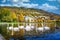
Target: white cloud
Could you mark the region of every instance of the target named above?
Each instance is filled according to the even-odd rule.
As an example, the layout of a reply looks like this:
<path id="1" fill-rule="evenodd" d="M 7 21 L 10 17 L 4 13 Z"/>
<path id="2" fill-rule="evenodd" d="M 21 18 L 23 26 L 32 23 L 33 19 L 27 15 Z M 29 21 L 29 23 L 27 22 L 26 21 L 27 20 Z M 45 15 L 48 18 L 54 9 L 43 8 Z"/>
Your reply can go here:
<path id="1" fill-rule="evenodd" d="M 47 1 L 56 2 L 60 4 L 60 0 L 49 0 Z"/>
<path id="2" fill-rule="evenodd" d="M 49 9 L 53 10 L 57 10 L 58 8 L 56 6 L 52 6 L 46 3 L 45 4 L 41 4 L 43 5 L 38 8 L 42 9 L 51 10 Z"/>
<path id="3" fill-rule="evenodd" d="M 55 0 L 47 0 L 50 1 L 57 1 Z"/>
<path id="4" fill-rule="evenodd" d="M 0 6 L 13 6 L 22 7 L 31 8 L 35 8 L 39 5 L 38 4 L 30 3 L 32 4 L 26 3 L 23 2 L 30 2 L 30 0 L 5 0 L 11 2 L 13 4 L 1 4 Z"/>
<path id="5" fill-rule="evenodd" d="M 0 4 L 0 6 L 12 6 L 9 4 Z"/>
<path id="6" fill-rule="evenodd" d="M 24 2 L 29 2 L 31 0 L 21 0 Z"/>
<path id="7" fill-rule="evenodd" d="M 13 5 L 9 4 L 0 4 L 0 6 L 9 6 L 14 7 L 12 6 L 20 7 L 20 5 L 14 4 Z"/>
<path id="8" fill-rule="evenodd" d="M 16 3 L 23 2 L 29 2 L 31 0 L 8 0 L 14 3 L 15 3 L 18 2 Z"/>
<path id="9" fill-rule="evenodd" d="M 33 4 L 26 3 L 23 3 L 19 4 L 11 4 L 13 5 L 9 4 L 1 4 L 0 6 L 14 6 L 21 7 L 32 8 L 37 8 L 38 6 L 38 4 L 31 3 Z"/>
<path id="10" fill-rule="evenodd" d="M 50 1 L 56 1 L 56 2 L 60 3 L 60 0 L 47 0 Z"/>
<path id="11" fill-rule="evenodd" d="M 18 3 L 22 1 L 19 0 L 7 0 L 12 3 Z"/>
<path id="12" fill-rule="evenodd" d="M 2 0 L 2 3 L 6 2 L 6 0 Z"/>
<path id="13" fill-rule="evenodd" d="M 18 2 L 20 0 L 11 0 L 14 2 Z"/>
<path id="14" fill-rule="evenodd" d="M 21 6 L 29 8 L 34 8 L 38 6 L 38 4 L 32 4 L 34 3 L 30 4 L 29 3 L 27 4 L 23 3 L 22 5 L 21 3 Z"/>

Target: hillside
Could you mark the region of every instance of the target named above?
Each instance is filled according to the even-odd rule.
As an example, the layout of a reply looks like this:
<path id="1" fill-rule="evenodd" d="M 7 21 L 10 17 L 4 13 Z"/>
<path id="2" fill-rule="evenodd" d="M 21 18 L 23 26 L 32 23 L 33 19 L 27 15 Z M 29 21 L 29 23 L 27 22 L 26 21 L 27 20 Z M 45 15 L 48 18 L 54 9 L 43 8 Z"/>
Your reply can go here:
<path id="1" fill-rule="evenodd" d="M 60 20 L 60 15 L 53 13 L 49 12 L 39 9 L 27 8 L 21 7 L 17 8 L 19 7 L 5 7 L 7 6 L 3 7 L 0 6 L 0 21 L 4 21 L 5 19 L 5 21 L 10 20 L 12 19 L 17 20 L 16 15 L 17 17 L 20 13 L 22 16 L 28 16 L 33 17 L 38 16 L 36 17 L 43 16 L 49 16 L 51 18 L 58 20 Z M 20 15 L 21 19 L 24 19 L 21 17 Z"/>

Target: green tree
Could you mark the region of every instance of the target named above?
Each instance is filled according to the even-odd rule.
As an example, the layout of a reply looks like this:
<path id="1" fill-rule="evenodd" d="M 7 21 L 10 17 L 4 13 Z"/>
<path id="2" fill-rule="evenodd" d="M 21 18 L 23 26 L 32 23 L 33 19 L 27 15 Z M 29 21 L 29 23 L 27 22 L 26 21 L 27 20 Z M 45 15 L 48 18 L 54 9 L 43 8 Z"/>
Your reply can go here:
<path id="1" fill-rule="evenodd" d="M 7 17 L 9 16 L 10 12 L 10 10 L 5 8 L 1 8 L 0 11 L 0 21 L 7 21 Z"/>

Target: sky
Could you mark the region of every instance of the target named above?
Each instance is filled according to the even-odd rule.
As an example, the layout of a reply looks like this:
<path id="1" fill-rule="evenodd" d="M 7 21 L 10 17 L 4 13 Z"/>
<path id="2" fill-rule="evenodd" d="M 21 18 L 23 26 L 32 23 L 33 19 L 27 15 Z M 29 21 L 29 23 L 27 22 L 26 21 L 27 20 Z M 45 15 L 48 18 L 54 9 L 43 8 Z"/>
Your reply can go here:
<path id="1" fill-rule="evenodd" d="M 0 6 L 12 6 L 13 7 L 14 6 L 19 7 L 32 8 L 41 9 L 46 11 L 55 13 L 60 15 L 60 0 L 0 0 Z"/>

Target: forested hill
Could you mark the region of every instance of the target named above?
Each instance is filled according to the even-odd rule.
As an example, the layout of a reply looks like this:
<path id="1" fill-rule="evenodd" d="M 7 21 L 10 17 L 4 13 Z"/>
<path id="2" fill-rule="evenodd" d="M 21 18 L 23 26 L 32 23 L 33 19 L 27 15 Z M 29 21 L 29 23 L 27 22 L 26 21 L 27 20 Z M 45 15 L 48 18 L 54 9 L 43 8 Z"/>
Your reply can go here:
<path id="1" fill-rule="evenodd" d="M 53 18 L 59 20 L 60 20 L 60 15 L 50 12 L 49 12 L 39 9 L 28 8 L 20 7 L 6 7 L 8 6 L 1 7 L 0 5 L 0 21 L 3 20 L 1 21 L 6 20 L 4 21 L 8 20 L 8 21 L 12 19 L 15 19 L 16 21 L 16 15 L 21 14 L 21 16 L 34 16 L 32 17 L 38 16 L 36 17 L 41 16 L 50 16 L 48 17 Z"/>

